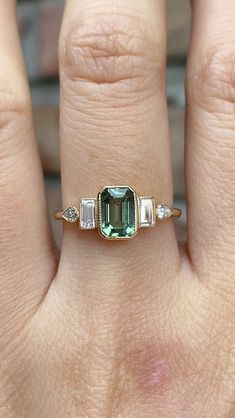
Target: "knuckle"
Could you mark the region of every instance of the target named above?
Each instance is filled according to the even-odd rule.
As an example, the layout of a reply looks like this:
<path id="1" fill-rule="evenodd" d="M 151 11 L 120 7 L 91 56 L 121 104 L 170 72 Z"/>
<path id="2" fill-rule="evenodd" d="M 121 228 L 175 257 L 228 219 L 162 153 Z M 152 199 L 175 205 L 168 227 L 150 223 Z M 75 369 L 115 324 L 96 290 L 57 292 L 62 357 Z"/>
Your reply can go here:
<path id="1" fill-rule="evenodd" d="M 165 61 L 163 52 L 164 44 L 164 39 L 155 39 L 147 25 L 139 18 L 123 14 L 114 14 L 110 13 L 105 15 L 95 15 L 81 18 L 61 40 L 60 44 L 62 73 L 64 72 L 67 78 L 72 81 L 83 83 L 92 83 L 96 85 L 109 85 L 122 87 L 126 90 L 149 90 L 153 89 L 153 80 L 156 76 L 164 74 L 164 70 Z"/>
<path id="2" fill-rule="evenodd" d="M 201 57 L 201 62 L 192 72 L 188 79 L 188 90 L 189 100 L 210 111 L 218 113 L 227 113 L 229 114 L 234 113 L 235 103 L 235 50 L 230 48 L 221 46 L 214 48 Z"/>
<path id="3" fill-rule="evenodd" d="M 17 96 L 13 91 L 7 90 L 0 90 L 0 130 L 2 135 L 3 133 L 9 125 L 14 125 L 18 124 L 18 121 L 21 120 L 25 121 L 30 113 L 31 102 L 28 94 L 24 95 L 22 94 Z"/>
<path id="4" fill-rule="evenodd" d="M 31 108 L 31 101 L 29 95 L 21 93 L 16 93 L 12 90 L 6 90 L 1 89 L 0 92 L 0 158 L 1 162 L 6 161 L 18 152 L 20 156 L 23 148 L 22 143 L 19 139 L 24 135 L 29 133 L 27 132 L 32 129 Z M 1 185 L 1 179 L 0 182 Z"/>
<path id="5" fill-rule="evenodd" d="M 12 230 L 8 223 L 2 222 L 0 230 L 6 232 L 6 236 L 13 237 L 14 233 L 14 229 L 17 223 L 19 224 L 19 217 L 25 209 L 25 204 L 22 191 L 23 184 L 21 181 L 21 174 L 25 174 L 28 168 L 28 164 L 26 164 L 26 159 L 30 160 L 32 157 L 32 152 L 27 138 L 31 138 L 33 126 L 32 125 L 32 120 L 30 116 L 30 99 L 28 95 L 15 94 L 11 89 L 0 90 L 0 188 L 2 198 L 0 204 L 0 211 L 2 220 L 7 218 L 7 208 L 13 201 L 16 210 L 11 219 Z"/>

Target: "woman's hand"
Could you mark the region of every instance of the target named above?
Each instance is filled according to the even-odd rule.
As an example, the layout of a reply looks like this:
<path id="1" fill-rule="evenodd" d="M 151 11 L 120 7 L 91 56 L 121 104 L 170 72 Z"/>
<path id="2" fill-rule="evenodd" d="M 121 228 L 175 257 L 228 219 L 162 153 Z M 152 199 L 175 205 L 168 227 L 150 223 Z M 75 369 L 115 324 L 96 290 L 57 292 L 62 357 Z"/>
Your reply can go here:
<path id="1" fill-rule="evenodd" d="M 235 157 L 235 0 L 196 0 L 192 2 L 192 32 L 186 80 L 187 102 L 186 129 L 186 173 L 188 216 L 188 246 L 179 250 L 172 222 L 139 234 L 132 242 L 107 242 L 92 232 L 81 233 L 74 225 L 65 225 L 61 257 L 58 265 L 50 238 L 42 175 L 35 140 L 30 99 L 16 26 L 14 0 L 1 0 L 0 7 L 0 294 L 0 418 L 21 418 L 234 418 L 235 410 Z M 67 0 L 60 40 L 62 193 L 64 208 L 84 196 L 95 196 L 102 186 L 109 184 L 130 184 L 141 195 L 155 194 L 158 200 L 172 204 L 172 186 L 165 78 L 166 46 L 166 26 L 163 0 Z"/>

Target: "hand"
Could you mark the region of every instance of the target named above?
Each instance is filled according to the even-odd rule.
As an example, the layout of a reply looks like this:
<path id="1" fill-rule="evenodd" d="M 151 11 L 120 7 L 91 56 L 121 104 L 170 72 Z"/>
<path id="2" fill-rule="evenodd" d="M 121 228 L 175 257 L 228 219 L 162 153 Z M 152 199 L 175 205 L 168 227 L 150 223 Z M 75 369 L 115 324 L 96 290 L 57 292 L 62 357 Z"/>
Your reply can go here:
<path id="1" fill-rule="evenodd" d="M 35 140 L 30 100 L 15 22 L 15 0 L 1 0 L 0 13 L 0 263 L 0 418 L 157 418 L 233 418 L 235 414 L 235 224 L 234 220 L 235 202 L 235 8 L 233 0 L 196 0 L 192 2 L 192 31 L 187 72 L 186 171 L 188 218 L 188 243 L 179 250 L 172 221 L 155 229 L 140 231 L 135 239 L 127 242 L 106 242 L 94 232 L 80 232 L 75 225 L 65 224 L 61 256 L 58 264 L 50 238 L 42 176 Z M 153 194 L 162 201 L 172 204 L 172 185 L 165 85 L 166 31 L 164 0 L 119 0 L 113 1 L 67 0 L 60 40 L 62 192 L 64 208 L 82 197 L 95 196 L 102 186 L 110 184 L 130 184 L 141 195 Z"/>

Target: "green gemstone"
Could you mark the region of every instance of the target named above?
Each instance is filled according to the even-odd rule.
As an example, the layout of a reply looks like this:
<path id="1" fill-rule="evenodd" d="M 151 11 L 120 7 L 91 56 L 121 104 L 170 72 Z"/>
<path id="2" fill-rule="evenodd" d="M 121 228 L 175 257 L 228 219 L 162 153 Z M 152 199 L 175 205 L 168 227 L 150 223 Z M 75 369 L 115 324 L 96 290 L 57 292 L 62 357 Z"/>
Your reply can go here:
<path id="1" fill-rule="evenodd" d="M 99 196 L 100 206 L 100 231 L 102 235 L 106 238 L 111 239 L 116 239 L 131 238 L 135 235 L 137 231 L 136 212 L 136 199 L 134 191 L 128 187 L 107 187 L 102 190 Z"/>

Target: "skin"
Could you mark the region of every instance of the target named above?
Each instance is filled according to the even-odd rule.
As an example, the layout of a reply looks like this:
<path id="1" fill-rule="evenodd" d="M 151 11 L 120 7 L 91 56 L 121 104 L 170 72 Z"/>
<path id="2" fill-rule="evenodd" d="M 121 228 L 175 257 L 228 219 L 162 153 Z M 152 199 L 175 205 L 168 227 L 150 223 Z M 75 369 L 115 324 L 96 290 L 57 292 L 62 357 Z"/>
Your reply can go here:
<path id="1" fill-rule="evenodd" d="M 101 239 L 96 232 L 81 233 L 74 225 L 65 224 L 60 261 L 56 257 L 48 224 L 42 174 L 35 140 L 30 98 L 16 26 L 14 0 L 1 0 L 0 5 L 0 326 L 0 418 L 7 418 L 235 418 L 235 225 L 234 220 L 235 198 L 235 7 L 233 0 L 208 0 L 192 0 L 192 30 L 186 78 L 187 111 L 186 116 L 186 174 L 188 217 L 188 244 L 178 246 L 172 222 L 161 225 L 158 229 L 141 231 L 133 241 L 111 243 Z M 141 195 L 155 194 L 159 200 L 172 204 L 172 182 L 165 83 L 166 39 L 164 0 L 67 0 L 59 44 L 59 59 L 61 82 L 61 154 L 63 207 L 76 203 L 82 197 L 95 196 L 102 186 L 109 184 L 129 184 Z"/>

